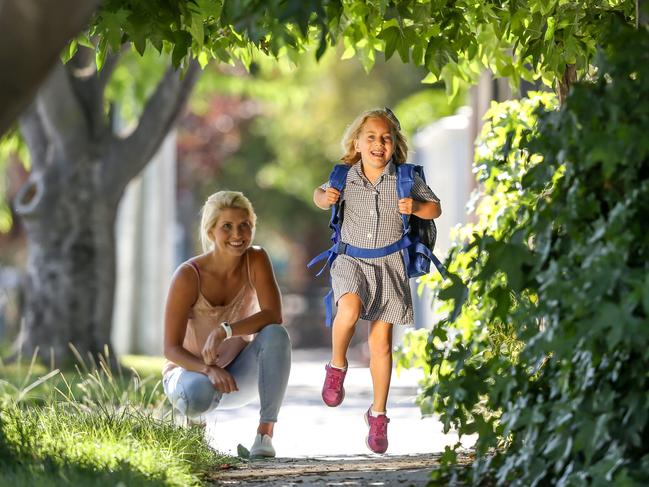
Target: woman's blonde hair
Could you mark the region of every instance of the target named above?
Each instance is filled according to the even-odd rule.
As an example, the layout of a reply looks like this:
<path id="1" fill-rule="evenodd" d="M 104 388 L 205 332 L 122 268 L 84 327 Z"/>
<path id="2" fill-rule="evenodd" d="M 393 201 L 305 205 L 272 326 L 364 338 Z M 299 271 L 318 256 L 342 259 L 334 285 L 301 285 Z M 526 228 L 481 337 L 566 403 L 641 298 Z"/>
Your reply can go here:
<path id="1" fill-rule="evenodd" d="M 220 191 L 208 197 L 201 211 L 201 221 L 200 234 L 203 251 L 207 252 L 213 249 L 214 243 L 209 236 L 209 231 L 213 228 L 224 209 L 236 208 L 245 210 L 248 214 L 254 238 L 254 232 L 257 218 L 251 203 L 241 192 L 231 191 Z"/>
<path id="2" fill-rule="evenodd" d="M 373 118 L 380 118 L 385 120 L 390 128 L 393 139 L 394 146 L 393 161 L 396 164 L 401 164 L 406 162 L 408 150 L 407 143 L 405 137 L 400 130 L 400 124 L 392 112 L 387 108 L 377 108 L 363 113 L 354 120 L 347 128 L 343 136 L 341 143 L 344 155 L 340 159 L 349 165 L 353 165 L 361 159 L 361 155 L 356 151 L 355 142 L 358 138 L 363 127 L 368 119 Z"/>

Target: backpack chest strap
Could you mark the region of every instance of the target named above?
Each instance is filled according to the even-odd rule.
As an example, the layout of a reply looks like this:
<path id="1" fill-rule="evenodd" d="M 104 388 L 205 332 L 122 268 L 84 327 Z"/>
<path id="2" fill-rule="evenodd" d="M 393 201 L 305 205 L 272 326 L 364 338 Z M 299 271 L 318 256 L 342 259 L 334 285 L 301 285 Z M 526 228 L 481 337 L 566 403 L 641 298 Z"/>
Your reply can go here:
<path id="1" fill-rule="evenodd" d="M 408 235 L 404 235 L 398 240 L 390 245 L 378 248 L 363 248 L 354 246 L 341 241 L 336 243 L 329 248 L 312 259 L 306 266 L 309 268 L 326 258 L 326 262 L 322 269 L 318 272 L 317 277 L 321 274 L 328 265 L 329 267 L 337 255 L 347 255 L 356 258 L 380 258 L 405 249 L 413 243 Z"/>

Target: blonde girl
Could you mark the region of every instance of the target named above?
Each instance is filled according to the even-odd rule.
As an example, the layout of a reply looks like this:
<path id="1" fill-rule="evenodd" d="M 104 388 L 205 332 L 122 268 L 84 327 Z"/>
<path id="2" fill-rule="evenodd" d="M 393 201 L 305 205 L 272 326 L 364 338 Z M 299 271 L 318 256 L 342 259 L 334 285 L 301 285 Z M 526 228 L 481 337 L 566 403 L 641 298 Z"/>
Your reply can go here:
<path id="1" fill-rule="evenodd" d="M 413 323 L 412 301 L 406 269 L 400 251 L 383 257 L 367 259 L 338 255 L 331 265 L 332 288 L 337 309 L 332 332 L 332 359 L 325 367 L 326 373 L 322 394 L 324 402 L 331 407 L 338 406 L 344 398 L 345 391 L 343 385 L 347 369 L 347 352 L 358 318 L 370 321 L 369 330 L 370 369 L 373 385 L 373 403 L 364 415 L 370 429 L 366 441 L 370 450 L 383 454 L 388 448 L 386 406 L 392 370 L 392 325 L 408 325 Z M 316 205 L 323 210 L 340 201 L 344 203 L 344 215 L 341 231 L 342 241 L 353 246 L 373 249 L 388 246 L 401 238 L 403 229 L 401 214 L 413 214 L 423 219 L 437 218 L 442 213 L 439 199 L 417 175 L 412 190 L 412 197 L 398 199 L 395 166 L 405 163 L 408 149 L 398 121 L 390 109 L 384 108 L 369 111 L 360 115 L 345 132 L 342 142 L 344 154 L 341 159 L 350 166 L 343 194 L 326 183 L 315 189 L 313 197 Z"/>

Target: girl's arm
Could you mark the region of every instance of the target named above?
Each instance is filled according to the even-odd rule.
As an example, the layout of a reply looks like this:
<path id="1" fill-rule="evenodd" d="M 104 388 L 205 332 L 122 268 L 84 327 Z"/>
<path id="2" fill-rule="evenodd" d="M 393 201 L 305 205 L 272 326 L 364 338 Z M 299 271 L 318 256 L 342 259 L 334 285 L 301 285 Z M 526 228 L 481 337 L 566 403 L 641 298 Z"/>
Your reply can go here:
<path id="1" fill-rule="evenodd" d="M 427 185 L 421 177 L 415 174 L 414 182 L 411 191 L 411 198 L 404 198 L 399 200 L 399 212 L 403 214 L 413 214 L 421 219 L 428 220 L 437 218 L 442 214 L 441 205 L 439 199 L 431 189 Z"/>
<path id="2" fill-rule="evenodd" d="M 324 190 L 318 186 L 314 191 L 313 200 L 316 205 L 320 208 L 324 210 L 328 209 L 339 200 L 340 196 L 340 192 L 334 188 L 330 187 Z"/>
<path id="3" fill-rule="evenodd" d="M 421 219 L 428 220 L 437 218 L 442 214 L 440 201 L 421 201 L 410 198 L 404 198 L 399 200 L 398 204 L 400 213 L 405 214 L 413 214 Z"/>
<path id="4" fill-rule="evenodd" d="M 194 271 L 185 265 L 181 265 L 174 274 L 168 294 L 165 308 L 164 323 L 164 355 L 167 359 L 188 370 L 205 373 L 206 365 L 203 361 L 186 350 L 183 346 L 189 312 L 198 296 L 198 281 Z"/>

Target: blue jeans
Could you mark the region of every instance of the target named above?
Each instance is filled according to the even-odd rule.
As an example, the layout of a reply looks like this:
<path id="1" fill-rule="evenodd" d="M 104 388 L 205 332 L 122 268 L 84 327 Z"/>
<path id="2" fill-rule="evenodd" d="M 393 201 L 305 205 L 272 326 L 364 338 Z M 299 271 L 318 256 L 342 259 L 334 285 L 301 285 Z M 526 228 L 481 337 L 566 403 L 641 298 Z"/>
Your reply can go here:
<path id="1" fill-rule="evenodd" d="M 193 419 L 201 416 L 215 409 L 231 409 L 244 406 L 259 397 L 261 405 L 260 423 L 276 422 L 278 413 L 285 394 L 291 365 L 291 343 L 285 328 L 279 325 L 267 325 L 257 333 L 255 337 L 225 369 L 232 375 L 238 387 L 238 391 L 225 394 L 217 391 L 206 375 L 177 367 L 168 372 L 163 378 L 164 391 L 175 409 L 182 414 Z"/>

